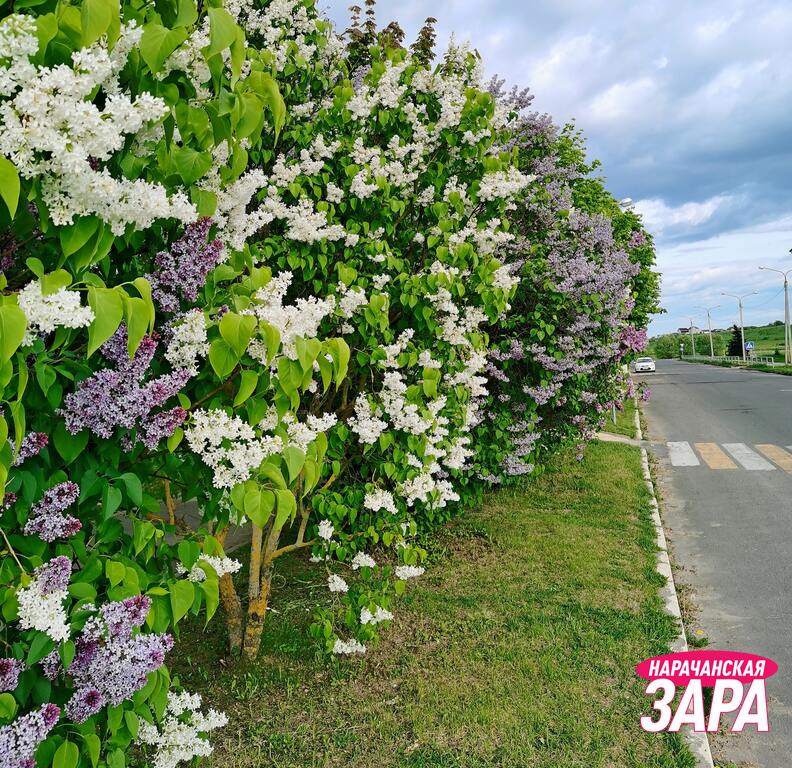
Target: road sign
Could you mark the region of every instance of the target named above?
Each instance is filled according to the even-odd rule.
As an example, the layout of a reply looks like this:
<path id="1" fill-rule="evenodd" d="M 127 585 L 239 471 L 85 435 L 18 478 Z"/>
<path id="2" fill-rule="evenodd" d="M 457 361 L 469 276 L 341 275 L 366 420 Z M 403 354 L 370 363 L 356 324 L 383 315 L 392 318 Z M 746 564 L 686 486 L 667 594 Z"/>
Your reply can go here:
<path id="1" fill-rule="evenodd" d="M 750 351 L 754 349 L 754 342 L 752 341 L 749 341 L 745 342 L 745 349 L 746 351 Z"/>

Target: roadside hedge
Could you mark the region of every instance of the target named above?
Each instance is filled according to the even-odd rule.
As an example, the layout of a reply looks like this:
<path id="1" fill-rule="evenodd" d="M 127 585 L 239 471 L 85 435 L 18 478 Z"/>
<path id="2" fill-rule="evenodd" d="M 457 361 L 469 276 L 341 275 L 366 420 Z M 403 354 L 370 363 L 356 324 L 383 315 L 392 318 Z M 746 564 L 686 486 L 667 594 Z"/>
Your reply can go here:
<path id="1" fill-rule="evenodd" d="M 0 387 L 0 508 L 2 531 L 0 578 L 0 753 L 4 766 L 171 766 L 209 752 L 208 732 L 224 724 L 224 717 L 172 682 L 165 660 L 188 613 L 211 620 L 221 604 L 232 651 L 253 658 L 259 650 L 277 558 L 303 548 L 325 565 L 335 608 L 317 608 L 312 632 L 329 655 L 359 654 L 394 617 L 394 600 L 423 569 L 415 534 L 476 501 L 487 486 L 540 470 L 545 452 L 590 435 L 603 410 L 630 393 L 622 363 L 645 342 L 644 326 L 658 299 L 651 242 L 634 213 L 622 211 L 587 164 L 580 136 L 530 112 L 525 95 L 482 82 L 480 55 L 453 42 L 438 63 L 432 63 L 430 26 L 408 52 L 396 27 L 340 38 L 309 0 L 254 3 L 182 0 L 116 4 L 109 0 L 23 0 L 0 10 Z M 228 537 L 240 525 L 250 530 L 247 595 L 241 595 L 233 578 L 242 566 L 223 551 Z M 192 501 L 199 513 L 186 516 L 182 503 Z"/>

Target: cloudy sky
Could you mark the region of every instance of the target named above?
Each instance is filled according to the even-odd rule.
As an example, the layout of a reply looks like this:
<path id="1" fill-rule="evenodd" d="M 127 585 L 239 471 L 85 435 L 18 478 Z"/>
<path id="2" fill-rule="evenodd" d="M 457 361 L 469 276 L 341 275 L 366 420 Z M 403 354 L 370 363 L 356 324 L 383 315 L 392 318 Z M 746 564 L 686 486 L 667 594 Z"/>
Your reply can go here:
<path id="1" fill-rule="evenodd" d="M 397 18 L 411 41 L 427 14 L 436 16 L 440 49 L 452 31 L 481 51 L 488 72 L 533 90 L 535 107 L 562 121 L 574 119 L 587 136 L 591 155 L 602 160 L 609 187 L 618 198 L 632 197 L 656 239 L 666 313 L 654 319 L 652 334 L 687 325 L 691 314 L 700 325 L 706 322 L 699 306 L 723 305 L 713 312 L 713 326 L 727 326 L 737 319 L 736 301 L 720 294 L 759 292 L 745 300 L 747 325 L 783 318 L 782 278 L 757 267 L 792 268 L 792 94 L 792 4 L 787 0 L 640 0 L 414 0 L 378 0 L 380 26 Z M 319 0 L 341 30 L 347 26 L 349 0 Z"/>

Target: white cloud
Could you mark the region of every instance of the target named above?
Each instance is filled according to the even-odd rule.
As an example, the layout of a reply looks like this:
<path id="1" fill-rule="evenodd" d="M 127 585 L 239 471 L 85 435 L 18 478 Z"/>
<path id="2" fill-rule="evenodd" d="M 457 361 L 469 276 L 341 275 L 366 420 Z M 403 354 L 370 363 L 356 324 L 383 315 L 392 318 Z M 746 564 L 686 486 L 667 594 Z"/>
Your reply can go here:
<path id="1" fill-rule="evenodd" d="M 710 43 L 721 37 L 742 17 L 742 11 L 738 11 L 729 17 L 721 17 L 709 20 L 696 26 L 695 31 L 696 38 L 703 43 Z"/>
<path id="2" fill-rule="evenodd" d="M 646 118 L 650 113 L 654 113 L 657 109 L 661 100 L 661 96 L 658 84 L 653 78 L 646 76 L 634 80 L 615 83 L 594 97 L 586 110 L 588 119 L 593 123 L 632 123 Z"/>
<path id="3" fill-rule="evenodd" d="M 734 199 L 729 195 L 718 195 L 702 202 L 688 202 L 676 207 L 669 205 L 659 198 L 653 198 L 641 200 L 636 203 L 635 209 L 643 218 L 644 223 L 650 231 L 660 234 L 673 227 L 687 226 L 694 227 L 702 224 L 710 220 L 717 210 L 725 204 L 729 203 Z"/>

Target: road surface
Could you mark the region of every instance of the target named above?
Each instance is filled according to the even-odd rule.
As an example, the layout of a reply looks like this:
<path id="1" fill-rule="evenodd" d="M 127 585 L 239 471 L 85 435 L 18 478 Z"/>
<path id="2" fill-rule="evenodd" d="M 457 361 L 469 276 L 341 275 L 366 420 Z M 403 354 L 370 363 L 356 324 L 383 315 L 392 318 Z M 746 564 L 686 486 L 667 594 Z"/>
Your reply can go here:
<path id="1" fill-rule="evenodd" d="M 647 438 L 652 441 L 658 462 L 659 484 L 665 501 L 664 520 L 681 583 L 692 588 L 692 602 L 700 609 L 687 633 L 694 637 L 703 630 L 713 648 L 737 650 L 765 655 L 779 663 L 779 672 L 768 681 L 770 733 L 747 732 L 711 738 L 715 763 L 733 761 L 739 765 L 781 768 L 792 766 L 792 377 L 675 361 L 658 361 L 657 372 L 639 376 L 651 387 L 651 401 L 646 405 Z"/>

